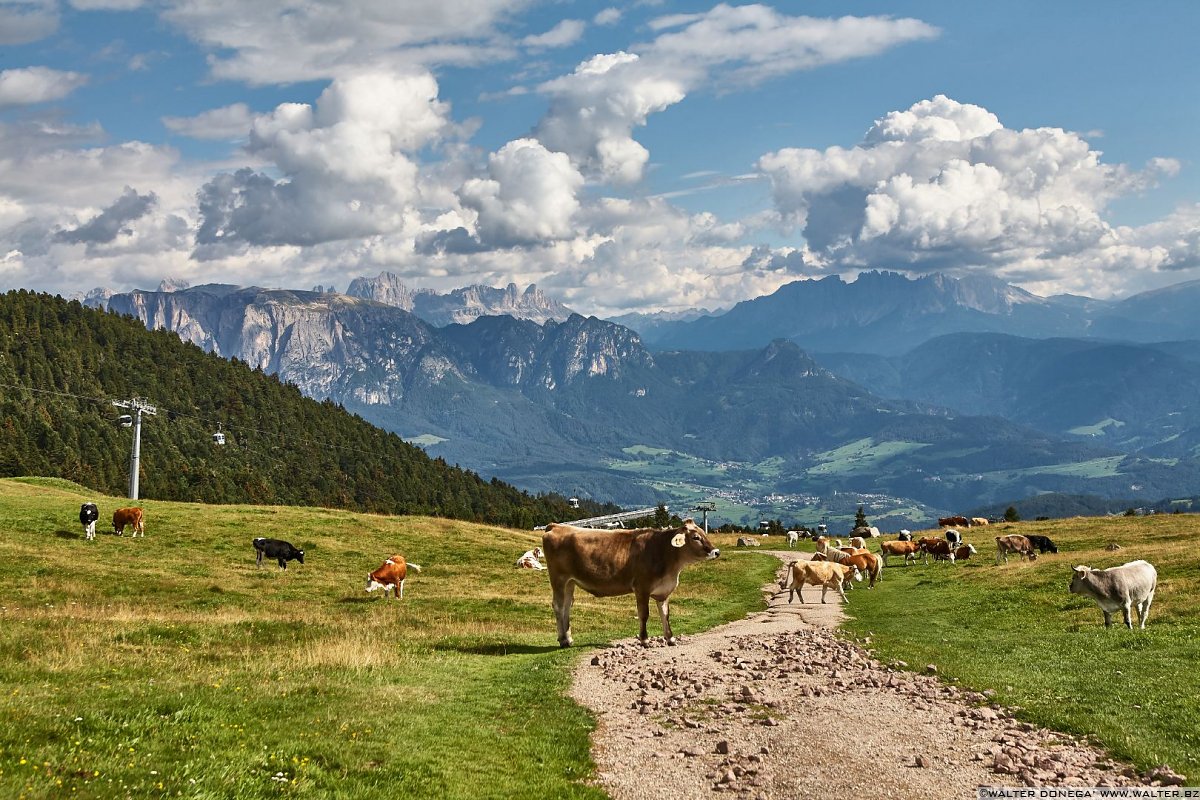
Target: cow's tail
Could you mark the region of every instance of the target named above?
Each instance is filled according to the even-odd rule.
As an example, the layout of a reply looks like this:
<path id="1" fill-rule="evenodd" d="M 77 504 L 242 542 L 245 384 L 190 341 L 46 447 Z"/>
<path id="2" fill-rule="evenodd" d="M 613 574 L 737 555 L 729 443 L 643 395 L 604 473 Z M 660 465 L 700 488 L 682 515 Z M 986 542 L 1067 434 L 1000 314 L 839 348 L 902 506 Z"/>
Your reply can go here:
<path id="1" fill-rule="evenodd" d="M 412 569 L 418 573 L 422 571 L 422 567 L 419 565 L 411 562 L 407 562 L 407 567 Z"/>
<path id="2" fill-rule="evenodd" d="M 882 581 L 882 573 L 884 566 L 883 556 L 875 556 L 875 565 L 874 574 L 872 577 L 874 581 Z"/>

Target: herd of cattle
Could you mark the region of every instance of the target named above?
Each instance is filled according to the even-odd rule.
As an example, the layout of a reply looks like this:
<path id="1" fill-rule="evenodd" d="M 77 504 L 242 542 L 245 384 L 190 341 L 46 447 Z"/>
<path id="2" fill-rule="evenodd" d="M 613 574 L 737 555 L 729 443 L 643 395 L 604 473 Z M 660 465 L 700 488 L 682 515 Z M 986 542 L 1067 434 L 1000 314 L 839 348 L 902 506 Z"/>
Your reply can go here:
<path id="1" fill-rule="evenodd" d="M 640 640 L 646 644 L 650 601 L 655 600 L 666 643 L 677 644 L 669 620 L 669 598 L 678 585 L 681 571 L 690 564 L 717 558 L 720 554 L 703 529 L 687 518 L 679 528 L 598 530 L 555 522 L 545 527 L 541 547 L 525 552 L 513 565 L 519 569 L 548 570 L 559 645 L 565 648 L 573 644 L 570 617 L 576 585 L 598 598 L 634 593 L 638 612 Z M 938 520 L 945 528 L 942 535 L 915 539 L 905 530 L 897 540 L 881 541 L 878 554 L 868 550 L 864 536 L 853 536 L 844 548 L 839 540 L 819 535 L 812 559 L 791 561 L 780 583 L 780 590 L 789 590 L 789 604 L 806 585 L 821 586 L 821 603 L 832 588 L 846 601 L 845 590 L 867 575 L 870 589 L 880 580 L 889 556 L 901 556 L 906 567 L 920 559 L 956 563 L 979 553 L 951 524 L 963 527 L 989 522 L 980 518 L 951 517 Z M 1112 615 L 1120 609 L 1126 627 L 1132 628 L 1132 608 L 1138 611 L 1140 627 L 1144 629 L 1157 584 L 1157 573 L 1150 563 L 1140 560 L 1103 570 L 1074 566 L 1069 591 L 1093 599 L 1103 612 L 1106 628 L 1112 624 Z M 404 583 L 409 571 L 420 572 L 422 568 L 397 553 L 368 575 L 365 590 L 403 598 Z M 1040 553 L 1058 553 L 1058 547 L 1046 536 L 1013 534 L 995 537 L 997 566 L 1011 554 L 1034 561 Z M 256 565 L 261 566 L 264 558 L 276 560 L 282 571 L 290 560 L 304 564 L 304 551 L 283 540 L 255 537 Z M 113 532 L 120 536 L 126 526 L 144 537 L 143 509 L 132 507 L 114 511 Z M 88 540 L 94 539 L 99 510 L 95 503 L 82 504 L 79 517 Z M 789 546 L 794 545 L 793 530 L 788 535 Z"/>

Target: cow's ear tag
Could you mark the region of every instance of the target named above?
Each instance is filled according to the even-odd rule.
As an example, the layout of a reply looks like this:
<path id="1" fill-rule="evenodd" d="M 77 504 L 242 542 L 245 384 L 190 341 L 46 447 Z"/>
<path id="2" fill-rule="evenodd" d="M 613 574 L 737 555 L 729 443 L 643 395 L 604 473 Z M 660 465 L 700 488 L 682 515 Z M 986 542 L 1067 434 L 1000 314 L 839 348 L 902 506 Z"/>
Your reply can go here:
<path id="1" fill-rule="evenodd" d="M 686 542 L 686 536 L 683 532 L 679 532 L 673 537 L 670 544 L 674 547 L 679 548 L 684 546 Z"/>

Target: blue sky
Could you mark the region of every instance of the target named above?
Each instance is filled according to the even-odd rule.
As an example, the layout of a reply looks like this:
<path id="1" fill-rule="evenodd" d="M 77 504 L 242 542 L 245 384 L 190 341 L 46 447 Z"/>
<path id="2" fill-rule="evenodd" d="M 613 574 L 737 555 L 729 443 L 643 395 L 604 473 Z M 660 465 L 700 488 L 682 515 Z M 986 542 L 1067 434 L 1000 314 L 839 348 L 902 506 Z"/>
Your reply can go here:
<path id="1" fill-rule="evenodd" d="M 301 288 L 347 285 L 353 277 L 393 271 L 414 287 L 444 290 L 470 284 L 534 283 L 585 314 L 727 306 L 794 280 L 873 269 L 991 274 L 1037 292 L 1117 296 L 1200 277 L 1199 64 L 1193 44 L 1200 8 L 1191 2 L 1115 3 L 792 2 L 769 5 L 652 2 L 623 4 L 513 0 L 301 1 L 268 5 L 216 0 L 0 0 L 0 284 L 69 294 L 94 288 L 155 288 L 163 278 Z"/>

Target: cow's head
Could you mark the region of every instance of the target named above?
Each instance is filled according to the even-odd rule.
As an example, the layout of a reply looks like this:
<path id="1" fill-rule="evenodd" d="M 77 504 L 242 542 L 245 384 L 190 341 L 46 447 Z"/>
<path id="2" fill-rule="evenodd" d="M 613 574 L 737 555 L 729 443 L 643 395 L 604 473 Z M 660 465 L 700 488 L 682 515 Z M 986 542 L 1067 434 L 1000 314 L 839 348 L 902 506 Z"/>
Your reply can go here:
<path id="1" fill-rule="evenodd" d="M 365 591 L 369 593 L 385 587 L 385 584 L 380 583 L 374 579 L 369 573 L 366 580 Z"/>
<path id="2" fill-rule="evenodd" d="M 296 551 L 296 560 L 303 565 L 304 561 L 304 552 L 301 548 Z"/>
<path id="3" fill-rule="evenodd" d="M 1072 580 L 1069 586 L 1069 593 L 1084 593 L 1084 588 L 1088 583 L 1088 579 L 1092 570 L 1090 567 L 1079 565 L 1073 568 Z"/>
<path id="4" fill-rule="evenodd" d="M 535 547 L 532 551 L 533 557 L 536 559 L 540 559 L 544 558 L 544 553 L 540 547 Z"/>
<path id="5" fill-rule="evenodd" d="M 1033 561 L 1037 559 L 1037 553 L 1035 549 L 1031 546 L 1029 550 L 1026 553 L 1030 561 Z"/>
<path id="6" fill-rule="evenodd" d="M 691 519 L 685 519 L 681 528 L 673 529 L 670 541 L 671 546 L 681 552 L 688 561 L 710 560 L 718 557 L 720 551 L 712 545 L 702 529 Z"/>

